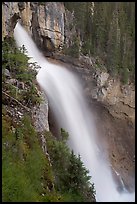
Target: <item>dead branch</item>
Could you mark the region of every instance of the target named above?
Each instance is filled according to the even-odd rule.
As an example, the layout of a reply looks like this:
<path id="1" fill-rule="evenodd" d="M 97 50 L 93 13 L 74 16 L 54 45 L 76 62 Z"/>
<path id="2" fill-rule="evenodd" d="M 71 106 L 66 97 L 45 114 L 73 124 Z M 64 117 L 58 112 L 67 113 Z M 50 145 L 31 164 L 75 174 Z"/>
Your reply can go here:
<path id="1" fill-rule="evenodd" d="M 3 95 L 4 93 L 5 95 L 13 100 L 21 106 L 26 110 L 29 112 L 30 112 L 30 109 L 27 107 L 21 104 L 19 101 L 8 94 L 6 92 L 2 91 Z"/>

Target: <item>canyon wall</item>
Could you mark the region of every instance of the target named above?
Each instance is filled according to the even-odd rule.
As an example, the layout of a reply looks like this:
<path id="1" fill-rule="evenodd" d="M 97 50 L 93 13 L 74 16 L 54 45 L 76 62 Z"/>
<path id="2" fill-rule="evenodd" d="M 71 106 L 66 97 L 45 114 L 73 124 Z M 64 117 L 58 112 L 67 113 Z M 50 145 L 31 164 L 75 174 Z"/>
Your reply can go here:
<path id="1" fill-rule="evenodd" d="M 3 2 L 2 5 L 2 35 L 3 39 L 6 35 L 12 35 L 13 33 L 14 28 L 18 20 L 19 20 L 22 25 L 23 25 L 33 38 L 36 43 L 38 47 L 44 51 L 57 49 L 63 45 L 64 41 L 64 15 L 65 11 L 63 3 L 59 2 L 7 2 Z"/>
<path id="2" fill-rule="evenodd" d="M 100 70 L 94 58 L 82 57 L 79 59 L 75 59 L 71 57 L 55 54 L 54 59 L 50 61 L 58 64 L 65 67 L 79 76 L 84 89 L 85 97 L 89 106 L 91 110 L 91 114 L 94 115 L 94 118 L 97 129 L 100 146 L 102 153 L 105 157 L 107 151 L 112 167 L 112 172 L 114 173 L 114 177 L 117 177 L 114 172 L 116 171 L 120 174 L 123 181 L 126 187 L 130 191 L 134 190 L 135 164 L 135 88 L 133 84 L 123 85 L 121 83 L 118 79 L 110 76 L 106 70 L 104 66 Z M 51 120 L 53 132 L 59 128 L 55 124 L 55 119 L 51 113 Z"/>
<path id="3" fill-rule="evenodd" d="M 123 86 L 120 81 L 116 78 L 111 77 L 103 65 L 94 58 L 90 58 L 85 56 L 80 56 L 79 59 L 75 59 L 58 54 L 53 54 L 52 57 L 59 61 L 69 69 L 74 71 L 81 77 L 86 96 L 90 105 L 95 107 L 93 110 L 98 128 L 99 134 L 107 140 L 108 146 L 107 148 L 110 154 L 110 158 L 114 167 L 120 172 L 127 186 L 133 184 L 134 176 L 134 160 L 135 148 L 134 144 L 135 140 L 135 86 L 131 83 Z M 65 42 L 67 48 L 72 42 L 72 38 L 76 33 L 75 27 L 72 27 L 74 17 L 70 12 L 66 11 L 62 2 L 2 2 L 2 38 L 13 35 L 14 28 L 18 20 L 22 24 L 33 38 L 33 39 L 37 45 L 46 56 L 52 52 L 55 51 L 59 52 Z M 41 118 L 40 114 L 37 118 Z M 47 98 L 46 100 L 46 106 L 47 104 Z M 100 64 L 101 70 L 99 67 Z"/>

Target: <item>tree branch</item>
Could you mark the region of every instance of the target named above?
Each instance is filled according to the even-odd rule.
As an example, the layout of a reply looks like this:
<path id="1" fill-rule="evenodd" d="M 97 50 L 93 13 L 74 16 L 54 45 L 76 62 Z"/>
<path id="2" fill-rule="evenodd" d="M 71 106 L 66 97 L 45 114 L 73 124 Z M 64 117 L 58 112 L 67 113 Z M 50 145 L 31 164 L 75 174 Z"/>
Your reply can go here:
<path id="1" fill-rule="evenodd" d="M 21 104 L 19 101 L 8 94 L 6 92 L 2 91 L 3 95 L 4 94 L 13 100 L 21 106 L 26 110 L 29 112 L 30 112 L 30 109 L 27 107 Z"/>

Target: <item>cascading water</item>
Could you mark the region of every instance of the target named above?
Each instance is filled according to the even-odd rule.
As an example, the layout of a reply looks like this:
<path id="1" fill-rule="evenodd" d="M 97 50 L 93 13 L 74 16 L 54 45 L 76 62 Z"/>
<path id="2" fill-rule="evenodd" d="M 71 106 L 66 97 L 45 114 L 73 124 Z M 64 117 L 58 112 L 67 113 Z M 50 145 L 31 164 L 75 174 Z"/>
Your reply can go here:
<path id="1" fill-rule="evenodd" d="M 27 50 L 27 56 L 31 57 L 31 61 L 36 62 L 41 67 L 37 75 L 37 80 L 41 87 L 46 93 L 50 102 L 52 109 L 56 116 L 61 127 L 68 131 L 70 137 L 69 138 L 68 145 L 74 150 L 75 154 L 80 154 L 83 161 L 87 169 L 89 169 L 90 173 L 92 177 L 92 182 L 94 182 L 96 191 L 96 198 L 97 202 L 108 202 L 106 201 L 115 202 L 134 202 L 135 198 L 135 193 L 128 193 L 124 188 L 122 192 L 117 191 L 117 186 L 113 179 L 109 162 L 102 157 L 102 153 L 98 147 L 96 136 L 96 131 L 94 123 L 89 110 L 87 106 L 84 98 L 83 91 L 78 78 L 72 73 L 63 67 L 50 63 L 44 57 L 37 48 L 33 41 L 21 25 L 18 22 L 14 31 L 14 36 L 18 47 L 24 45 Z"/>

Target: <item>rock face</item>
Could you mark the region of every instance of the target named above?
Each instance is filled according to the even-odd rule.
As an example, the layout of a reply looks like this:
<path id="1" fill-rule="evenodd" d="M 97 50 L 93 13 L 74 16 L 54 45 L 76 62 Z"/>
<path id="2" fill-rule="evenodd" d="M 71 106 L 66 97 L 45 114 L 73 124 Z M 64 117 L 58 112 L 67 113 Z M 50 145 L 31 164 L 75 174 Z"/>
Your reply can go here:
<path id="1" fill-rule="evenodd" d="M 91 94 L 92 98 L 96 98 L 97 101 L 103 102 L 108 108 L 108 109 L 113 116 L 119 118 L 129 118 L 134 124 L 135 118 L 135 88 L 133 84 L 123 85 L 122 85 L 118 79 L 112 79 L 107 72 L 105 72 L 99 71 L 101 72 L 94 76 L 95 84 L 94 92 L 91 91 Z M 96 97 L 92 96 L 95 95 Z"/>
<path id="2" fill-rule="evenodd" d="M 109 145 L 105 147 L 109 152 L 109 156 L 113 166 L 121 175 L 125 183 L 130 186 L 133 184 L 134 176 L 134 159 L 135 149 L 134 145 L 135 139 L 135 89 L 134 84 L 122 85 L 118 79 L 111 78 L 103 65 L 100 70 L 96 59 L 83 56 L 80 56 L 79 60 L 72 59 L 72 57 L 67 57 L 56 54 L 55 58 L 64 62 L 65 67 L 77 73 L 81 77 L 86 96 L 90 105 L 94 105 L 94 114 L 99 133 L 101 137 L 106 139 L 106 140 Z M 72 43 L 72 39 L 76 30 L 73 26 L 73 15 L 64 8 L 63 2 L 2 2 L 2 35 L 3 39 L 7 35 L 12 35 L 18 19 L 27 30 L 33 38 L 38 47 L 44 52 L 51 51 L 58 49 L 62 46 L 65 40 L 67 48 Z M 45 102 L 41 104 L 40 109 L 35 111 L 34 117 L 36 120 L 36 127 L 38 132 L 42 132 L 44 129 L 49 130 L 48 121 L 48 105 L 46 97 L 43 95 Z"/>
<path id="3" fill-rule="evenodd" d="M 78 60 L 71 57 L 65 56 L 63 56 L 59 54 L 54 54 L 54 58 L 63 62 L 64 62 L 66 67 L 67 67 L 78 74 L 82 80 L 84 89 L 86 94 L 89 99 L 89 101 L 93 101 L 98 102 L 104 106 L 109 112 L 112 116 L 117 118 L 130 120 L 134 125 L 135 121 L 135 88 L 134 84 L 131 83 L 126 85 L 122 85 L 119 79 L 113 78 L 112 78 L 106 70 L 106 68 L 102 66 L 101 69 L 98 66 L 95 58 L 90 58 L 83 56 Z"/>
<path id="4" fill-rule="evenodd" d="M 113 78 L 112 78 L 106 70 L 106 69 L 102 67 L 101 69 L 97 68 L 97 63 L 96 65 L 95 59 L 88 59 L 88 63 L 86 62 L 83 70 L 82 75 L 81 75 L 85 82 L 86 92 L 88 96 L 97 101 L 102 103 L 109 111 L 112 116 L 117 118 L 126 119 L 124 118 L 131 120 L 134 124 L 135 120 L 135 86 L 131 83 L 123 86 L 119 79 Z M 83 63 L 82 59 L 80 63 Z M 79 67 L 77 70 L 78 70 L 79 73 Z"/>
<path id="5" fill-rule="evenodd" d="M 21 23 L 32 36 L 38 47 L 44 51 L 53 51 L 53 50 L 62 46 L 64 42 L 64 14 L 65 10 L 64 8 L 64 4 L 60 2 L 3 2 L 2 7 L 2 35 L 3 39 L 6 35 L 8 35 L 12 36 L 13 34 L 14 28 L 18 20 L 21 22 Z"/>
<path id="6" fill-rule="evenodd" d="M 42 101 L 40 105 L 38 106 L 40 107 L 35 107 L 34 106 L 32 115 L 34 122 L 35 127 L 37 131 L 37 132 L 41 133 L 45 131 L 49 131 L 48 116 L 48 101 L 46 96 L 44 92 L 42 91 L 40 92 L 40 96 L 42 99 Z"/>
<path id="7" fill-rule="evenodd" d="M 111 78 L 104 68 L 101 69 L 97 68 L 96 61 L 95 59 L 88 59 L 88 57 L 78 60 L 71 58 L 71 59 L 66 56 L 57 55 L 53 57 L 61 61 L 59 62 L 68 69 L 77 73 L 82 80 L 83 85 L 88 102 L 97 127 L 99 143 L 101 144 L 103 152 L 109 152 L 109 159 L 111 162 L 112 168 L 120 174 L 126 188 L 131 191 L 134 190 L 135 166 L 134 162 L 135 148 L 135 89 L 133 84 L 122 85 L 118 79 Z"/>
<path id="8" fill-rule="evenodd" d="M 38 3 L 39 5 L 33 3 L 33 5 L 31 2 L 32 16 L 32 34 L 35 41 L 40 48 L 44 51 L 48 48 L 49 51 L 51 51 L 63 45 L 64 41 L 64 13 L 65 11 L 63 3 L 57 2 L 46 2 L 45 5 Z M 39 39 L 39 42 L 36 41 Z M 36 14 L 37 12 L 37 16 Z"/>
<path id="9" fill-rule="evenodd" d="M 30 25 L 31 16 L 30 3 L 24 2 L 23 1 L 24 6 L 22 10 L 19 5 L 22 3 L 14 2 L 3 2 L 2 5 L 2 35 L 3 39 L 6 35 L 8 35 L 12 36 L 13 34 L 14 28 L 19 18 L 23 23 L 23 24 L 28 31 L 29 31 Z"/>

